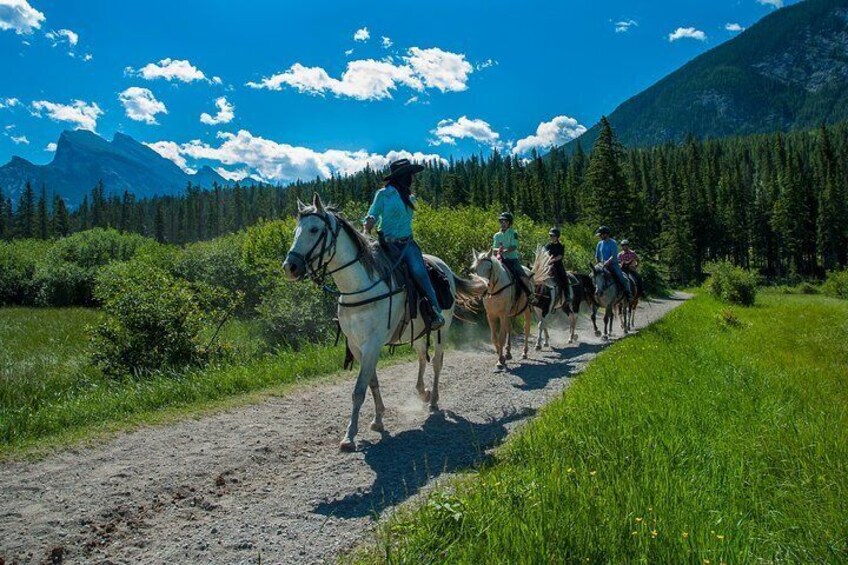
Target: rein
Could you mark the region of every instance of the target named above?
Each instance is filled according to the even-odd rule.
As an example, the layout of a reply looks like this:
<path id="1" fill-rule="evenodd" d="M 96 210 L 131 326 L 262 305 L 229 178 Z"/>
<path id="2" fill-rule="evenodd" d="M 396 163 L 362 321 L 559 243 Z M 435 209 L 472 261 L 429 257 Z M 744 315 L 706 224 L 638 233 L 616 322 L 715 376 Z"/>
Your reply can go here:
<path id="1" fill-rule="evenodd" d="M 488 297 L 493 297 L 498 295 L 507 289 L 515 285 L 516 281 L 515 279 L 509 271 L 510 270 L 505 270 L 511 282 L 505 285 L 501 288 L 495 291 L 493 288 L 497 283 L 497 280 L 490 281 L 488 289 Z M 487 261 L 491 264 L 494 265 L 492 257 L 485 257 L 479 260 L 482 261 Z"/>

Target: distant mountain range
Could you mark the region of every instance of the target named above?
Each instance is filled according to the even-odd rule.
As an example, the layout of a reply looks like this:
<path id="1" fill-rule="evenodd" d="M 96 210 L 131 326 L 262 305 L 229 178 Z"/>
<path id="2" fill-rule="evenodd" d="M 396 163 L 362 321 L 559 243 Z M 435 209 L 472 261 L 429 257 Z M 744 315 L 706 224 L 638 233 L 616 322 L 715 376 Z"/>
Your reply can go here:
<path id="1" fill-rule="evenodd" d="M 700 138 L 721 137 L 809 128 L 848 119 L 848 0 L 805 0 L 769 15 L 731 40 L 705 53 L 619 106 L 608 117 L 621 142 L 630 146 L 646 146 L 681 140 L 690 134 Z M 590 149 L 599 134 L 597 124 L 578 139 L 584 149 Z"/>
<path id="2" fill-rule="evenodd" d="M 59 194 L 72 206 L 77 206 L 96 184 L 102 180 L 108 193 L 120 194 L 127 190 L 139 197 L 168 194 L 182 194 L 188 183 L 210 189 L 215 183 L 221 186 L 232 186 L 235 181 L 228 181 L 207 165 L 193 174 L 187 173 L 170 160 L 165 158 L 149 147 L 124 134 L 116 133 L 111 142 L 90 131 L 85 130 L 63 131 L 59 138 L 53 160 L 47 165 L 37 165 L 17 156 L 0 168 L 0 187 L 15 201 L 28 181 L 37 193 L 44 185 L 51 194 Z M 247 179 L 247 184 L 255 184 L 254 179 Z"/>

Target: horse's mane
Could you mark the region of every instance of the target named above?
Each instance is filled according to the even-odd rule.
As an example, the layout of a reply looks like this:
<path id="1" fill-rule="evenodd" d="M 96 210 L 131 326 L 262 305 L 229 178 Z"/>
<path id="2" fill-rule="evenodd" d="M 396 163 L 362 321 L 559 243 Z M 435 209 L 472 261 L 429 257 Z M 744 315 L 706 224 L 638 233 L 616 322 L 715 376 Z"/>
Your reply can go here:
<path id="1" fill-rule="evenodd" d="M 351 223 L 337 207 L 327 206 L 324 211 L 332 214 L 340 224 L 342 228 L 353 241 L 359 252 L 361 261 L 368 275 L 372 280 L 378 277 L 383 280 L 389 280 L 392 275 L 393 264 L 390 258 L 382 249 L 376 241 L 362 233 Z M 300 211 L 299 217 L 310 214 L 320 214 L 315 207 L 310 205 Z"/>

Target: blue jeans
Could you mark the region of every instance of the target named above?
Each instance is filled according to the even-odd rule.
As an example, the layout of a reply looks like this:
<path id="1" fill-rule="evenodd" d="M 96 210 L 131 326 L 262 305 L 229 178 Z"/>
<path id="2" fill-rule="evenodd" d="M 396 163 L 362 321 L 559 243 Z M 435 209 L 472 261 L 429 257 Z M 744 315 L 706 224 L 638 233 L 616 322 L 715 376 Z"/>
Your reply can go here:
<path id="1" fill-rule="evenodd" d="M 408 244 L 392 243 L 387 244 L 393 257 L 397 260 L 398 255 L 403 251 L 402 259 L 408 269 L 411 276 L 430 303 L 433 309 L 437 313 L 441 313 L 441 309 L 425 265 L 422 253 L 416 242 L 412 239 Z"/>
<path id="2" fill-rule="evenodd" d="M 611 270 L 627 294 L 630 294 L 630 289 L 628 281 L 625 276 L 621 268 L 620 264 L 616 261 L 612 261 L 609 266 Z"/>

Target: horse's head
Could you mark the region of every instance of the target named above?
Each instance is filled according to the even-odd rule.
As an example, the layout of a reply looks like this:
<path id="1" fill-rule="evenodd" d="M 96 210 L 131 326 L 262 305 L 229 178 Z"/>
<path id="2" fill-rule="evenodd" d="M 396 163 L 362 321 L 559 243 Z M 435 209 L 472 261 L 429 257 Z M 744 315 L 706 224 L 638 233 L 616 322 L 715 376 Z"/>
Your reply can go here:
<path id="1" fill-rule="evenodd" d="M 590 262 L 591 275 L 595 288 L 595 296 L 598 298 L 604 294 L 609 284 L 609 278 L 608 273 L 603 263 L 591 264 Z"/>
<path id="2" fill-rule="evenodd" d="M 317 193 L 313 197 L 313 204 L 309 207 L 298 200 L 299 218 L 292 245 L 282 266 L 285 278 L 291 281 L 299 280 L 308 275 L 318 274 L 330 261 L 334 253 L 338 237 L 339 222 L 332 212 L 326 210 Z"/>
<path id="3" fill-rule="evenodd" d="M 494 274 L 494 261 L 496 260 L 493 256 L 491 248 L 488 252 L 482 252 L 472 251 L 472 262 L 470 270 L 475 275 L 488 281 L 491 281 Z"/>

